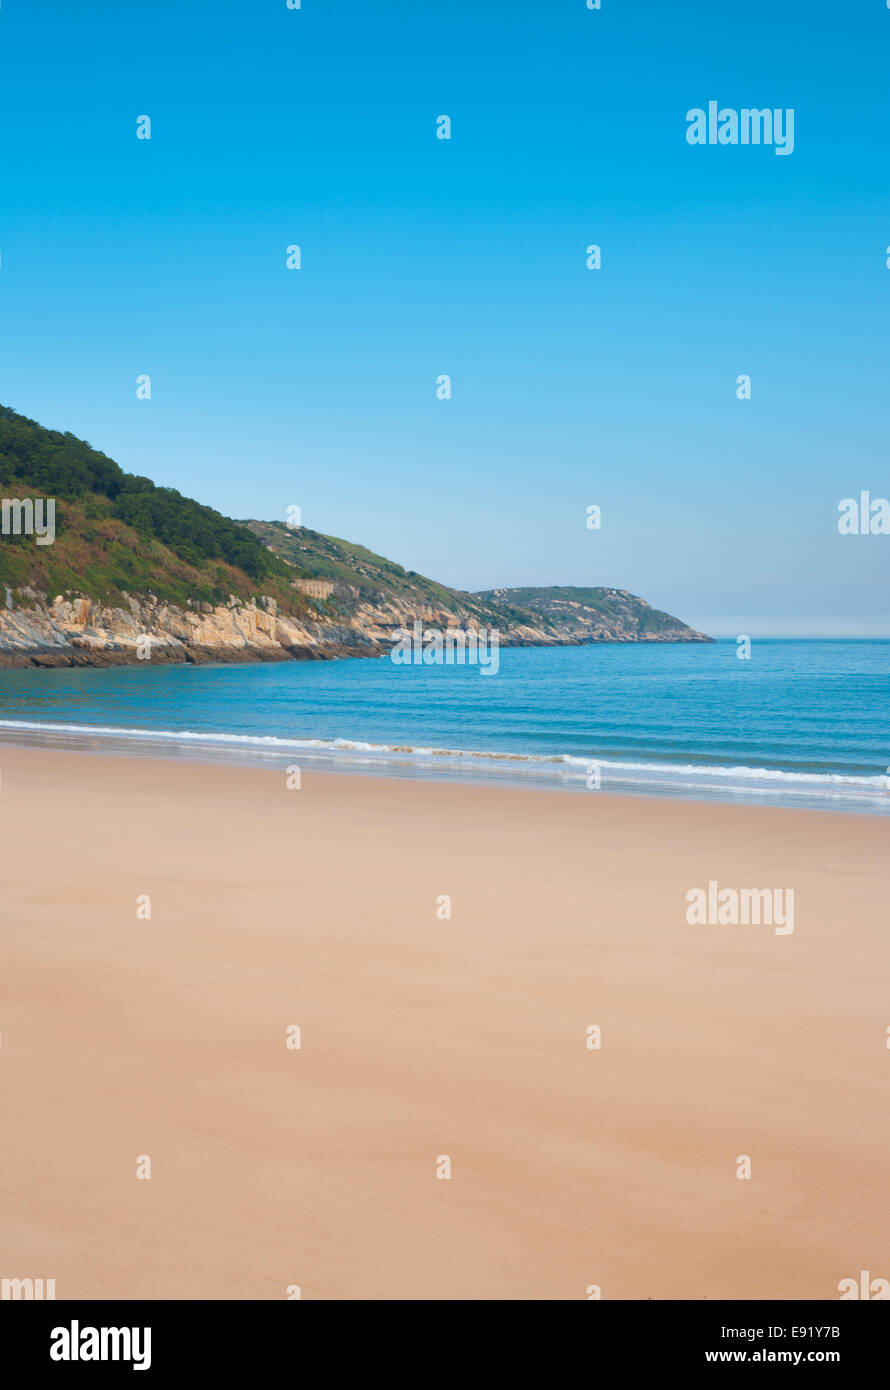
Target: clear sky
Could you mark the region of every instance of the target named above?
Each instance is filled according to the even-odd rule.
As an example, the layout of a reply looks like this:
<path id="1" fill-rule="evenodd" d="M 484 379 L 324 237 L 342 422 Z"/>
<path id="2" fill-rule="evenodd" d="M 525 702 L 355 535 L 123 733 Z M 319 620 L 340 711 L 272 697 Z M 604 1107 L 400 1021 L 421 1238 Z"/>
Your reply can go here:
<path id="1" fill-rule="evenodd" d="M 616 585 L 715 633 L 887 633 L 890 536 L 839 536 L 837 502 L 862 490 L 890 497 L 890 11 L 882 0 L 749 0 L 749 4 L 613 0 L 590 12 L 584 0 L 304 0 L 300 11 L 279 0 L 154 0 L 151 4 L 2 0 L 0 29 L 0 400 L 52 427 L 73 430 L 122 464 L 239 517 L 281 518 L 296 503 L 307 526 L 364 543 L 409 567 L 464 588 L 560 583 Z M 782 158 L 771 147 L 689 146 L 685 113 L 712 100 L 723 106 L 795 108 L 795 152 Z M 588 244 L 602 246 L 602 270 L 585 268 Z M 303 269 L 287 271 L 284 251 L 300 244 Z M 136 400 L 136 377 L 151 375 L 152 400 Z M 452 400 L 435 398 L 440 373 L 453 377 Z M 436 140 L 437 116 L 453 120 L 451 142 Z M 152 140 L 136 140 L 137 116 L 151 116 Z M 602 530 L 586 528 L 588 505 L 602 507 Z M 751 400 L 736 399 L 736 377 L 751 376 Z"/>

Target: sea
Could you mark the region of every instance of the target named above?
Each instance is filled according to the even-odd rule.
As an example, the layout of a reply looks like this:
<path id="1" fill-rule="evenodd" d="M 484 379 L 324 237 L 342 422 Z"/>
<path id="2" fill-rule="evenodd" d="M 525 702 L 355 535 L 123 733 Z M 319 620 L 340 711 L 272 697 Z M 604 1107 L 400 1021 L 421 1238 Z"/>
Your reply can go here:
<path id="1" fill-rule="evenodd" d="M 289 662 L 266 665 L 169 666 L 146 663 L 111 669 L 0 670 L 0 743 L 135 754 L 207 759 L 380 775 L 533 785 L 588 792 L 638 794 L 879 814 L 890 813 L 890 641 L 886 640 L 753 640 L 749 659 L 739 659 L 735 640 L 704 644 L 599 644 L 579 647 L 501 649 L 496 674 L 471 665 L 398 665 L 388 658 Z"/>

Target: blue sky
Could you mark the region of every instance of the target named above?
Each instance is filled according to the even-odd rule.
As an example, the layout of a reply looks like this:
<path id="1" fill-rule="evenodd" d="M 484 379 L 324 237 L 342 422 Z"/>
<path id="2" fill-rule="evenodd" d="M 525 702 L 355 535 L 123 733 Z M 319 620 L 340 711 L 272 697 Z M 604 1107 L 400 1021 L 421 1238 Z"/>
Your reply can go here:
<path id="1" fill-rule="evenodd" d="M 74 5 L 6 0 L 0 12 L 0 400 L 49 425 L 80 434 L 124 465 L 237 516 L 282 517 L 297 503 L 308 526 L 365 543 L 407 566 L 462 587 L 562 583 L 622 586 L 716 634 L 888 633 L 890 537 L 838 535 L 837 501 L 865 489 L 889 496 L 890 9 L 872 3 L 654 3 L 506 0 L 307 0 L 294 12 L 281 0 Z M 795 108 L 795 153 L 780 158 L 769 148 L 688 146 L 685 113 L 714 99 L 723 106 Z M 602 245 L 603 269 L 586 270 L 585 247 Z M 285 247 L 301 245 L 303 269 L 285 269 Z M 452 400 L 435 399 L 439 373 L 453 377 Z M 152 401 L 136 400 L 138 374 L 152 376 Z M 435 139 L 436 116 L 452 118 L 452 141 Z M 738 374 L 751 375 L 752 400 L 736 400 Z M 152 116 L 152 141 L 135 139 L 140 114 Z M 603 508 L 600 532 L 585 527 L 590 503 Z"/>

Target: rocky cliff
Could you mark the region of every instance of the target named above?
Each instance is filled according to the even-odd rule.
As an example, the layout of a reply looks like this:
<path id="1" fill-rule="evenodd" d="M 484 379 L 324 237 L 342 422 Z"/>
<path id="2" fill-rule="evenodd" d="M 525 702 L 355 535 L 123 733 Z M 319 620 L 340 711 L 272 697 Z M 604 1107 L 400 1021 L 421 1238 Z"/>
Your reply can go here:
<path id="1" fill-rule="evenodd" d="M 279 614 L 274 598 L 260 603 L 244 602 L 233 595 L 225 606 L 203 602 L 181 607 L 149 595 L 141 599 L 126 596 L 123 607 L 104 604 L 85 597 L 55 597 L 50 603 L 44 596 L 27 589 L 14 596 L 8 589 L 4 607 L 0 608 L 0 667 L 55 666 L 108 666 L 143 662 L 188 663 L 263 661 L 378 655 L 382 649 L 361 631 L 331 622 L 296 619 Z"/>
<path id="2" fill-rule="evenodd" d="M 142 661 L 183 662 L 261 661 L 380 655 L 390 650 L 395 631 L 419 622 L 427 628 L 497 629 L 501 645 L 571 645 L 591 641 L 692 641 L 709 640 L 622 590 L 495 590 L 480 595 L 458 591 L 401 566 L 357 544 L 279 522 L 238 522 L 145 477 L 125 473 L 114 461 L 70 433 L 50 430 L 5 406 L 0 408 L 0 667 L 126 664 Z M 35 515 L 47 516 L 52 510 L 53 533 L 33 525 Z"/>
<path id="3" fill-rule="evenodd" d="M 622 591 L 604 591 L 617 606 L 618 616 L 571 600 L 565 620 L 499 600 L 515 591 L 492 591 L 484 596 L 454 594 L 447 605 L 392 595 L 364 595 L 347 586 L 331 585 L 306 616 L 298 618 L 281 612 L 277 601 L 269 595 L 249 601 L 232 594 L 224 605 L 195 600 L 179 605 L 150 594 L 136 598 L 124 593 L 120 603 L 101 602 L 74 592 L 52 598 L 28 587 L 14 591 L 8 585 L 0 612 L 0 667 L 122 665 L 145 661 L 194 664 L 378 656 L 389 652 L 397 629 L 409 629 L 418 621 L 426 628 L 497 628 L 501 645 L 579 645 L 594 642 L 665 642 L 710 640 Z"/>
<path id="4" fill-rule="evenodd" d="M 624 590 L 612 588 L 563 586 L 555 587 L 495 589 L 478 595 L 483 600 L 505 603 L 531 612 L 538 620 L 543 621 L 564 641 L 582 644 L 605 642 L 709 642 L 713 639 L 695 630 L 671 615 L 652 607 L 643 599 Z"/>

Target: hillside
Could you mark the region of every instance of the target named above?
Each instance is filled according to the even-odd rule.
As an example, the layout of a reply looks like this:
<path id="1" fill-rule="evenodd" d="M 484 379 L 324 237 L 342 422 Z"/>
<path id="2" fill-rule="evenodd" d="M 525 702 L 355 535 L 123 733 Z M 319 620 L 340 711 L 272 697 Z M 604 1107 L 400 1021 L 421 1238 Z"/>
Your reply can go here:
<path id="1" fill-rule="evenodd" d="M 494 589 L 476 596 L 487 602 L 502 602 L 537 613 L 565 638 L 582 643 L 605 641 L 674 642 L 713 641 L 665 612 L 650 607 L 646 601 L 623 590 L 566 586 L 556 587 Z"/>
<path id="2" fill-rule="evenodd" d="M 360 545 L 278 522 L 239 522 L 144 477 L 126 473 L 117 463 L 70 433 L 51 430 L 0 405 L 0 499 L 55 500 L 53 543 L 39 544 L 34 534 L 12 534 L 11 515 L 4 510 L 0 550 L 0 666 L 120 664 L 145 659 L 176 662 L 275 660 L 382 654 L 389 649 L 394 630 L 419 620 L 429 626 L 495 627 L 503 645 L 562 645 L 601 640 L 708 640 L 631 596 L 615 590 L 496 590 L 480 594 L 462 593 L 405 569 Z M 584 602 L 553 597 L 584 595 Z"/>
<path id="3" fill-rule="evenodd" d="M 506 634 L 506 644 L 577 644 L 606 641 L 678 642 L 711 640 L 676 619 L 623 590 L 603 588 L 502 588 L 474 593 L 456 591 L 387 560 L 364 547 L 303 528 L 291 529 L 282 523 L 250 521 L 247 527 L 277 556 L 287 562 L 332 617 L 359 625 L 378 640 L 389 639 L 393 628 L 410 624 L 416 616 L 441 626 L 453 622 L 491 626 Z"/>
<path id="4" fill-rule="evenodd" d="M 375 640 L 390 643 L 394 629 L 410 625 L 417 619 L 440 628 L 448 625 L 497 627 L 504 645 L 564 643 L 564 637 L 547 616 L 510 603 L 452 589 L 394 563 L 364 547 L 303 528 L 291 529 L 282 523 L 250 521 L 247 527 L 276 555 L 295 568 L 298 582 L 315 594 L 317 607 L 335 620 L 356 625 Z"/>
<path id="5" fill-rule="evenodd" d="M 28 535 L 0 536 L 0 582 L 13 590 L 26 587 L 49 594 L 76 591 L 112 603 L 130 594 L 152 593 L 171 602 L 226 603 L 232 593 L 247 600 L 261 592 L 273 595 L 285 610 L 299 616 L 310 607 L 292 587 L 289 571 L 245 527 L 171 489 L 157 487 L 147 478 L 125 473 L 114 461 L 71 434 L 50 430 L 0 405 L 0 491 L 3 497 L 56 498 L 56 534 L 54 544 L 40 546 Z"/>

